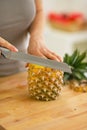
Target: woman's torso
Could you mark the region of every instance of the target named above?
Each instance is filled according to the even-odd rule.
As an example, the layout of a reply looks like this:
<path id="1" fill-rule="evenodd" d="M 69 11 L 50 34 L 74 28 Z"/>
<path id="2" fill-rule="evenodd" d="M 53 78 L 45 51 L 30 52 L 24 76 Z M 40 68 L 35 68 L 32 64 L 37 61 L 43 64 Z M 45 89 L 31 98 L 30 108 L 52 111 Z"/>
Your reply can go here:
<path id="1" fill-rule="evenodd" d="M 35 16 L 35 5 L 34 0 L 0 0 L 0 36 L 5 39 L 7 40 L 15 46 L 21 51 L 26 51 L 27 46 L 29 41 L 28 28 L 33 20 Z M 9 75 L 15 73 L 19 71 L 23 71 L 24 69 L 24 63 L 22 62 L 15 61 L 4 59 L 6 58 L 1 57 L 0 60 L 0 76 Z"/>

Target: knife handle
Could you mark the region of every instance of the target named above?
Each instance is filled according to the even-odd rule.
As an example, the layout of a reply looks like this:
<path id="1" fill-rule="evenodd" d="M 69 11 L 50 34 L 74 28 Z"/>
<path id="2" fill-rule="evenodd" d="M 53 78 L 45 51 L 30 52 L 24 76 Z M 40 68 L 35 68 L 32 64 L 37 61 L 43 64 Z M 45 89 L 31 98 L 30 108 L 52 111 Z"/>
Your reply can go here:
<path id="1" fill-rule="evenodd" d="M 2 47 L 0 47 L 0 57 L 1 55 L 4 56 L 3 54 L 4 48 Z"/>
<path id="2" fill-rule="evenodd" d="M 0 47 L 0 57 L 2 55 L 3 57 L 4 55 L 5 59 L 8 53 L 9 51 L 10 53 L 10 50 L 6 48 L 2 47 Z"/>

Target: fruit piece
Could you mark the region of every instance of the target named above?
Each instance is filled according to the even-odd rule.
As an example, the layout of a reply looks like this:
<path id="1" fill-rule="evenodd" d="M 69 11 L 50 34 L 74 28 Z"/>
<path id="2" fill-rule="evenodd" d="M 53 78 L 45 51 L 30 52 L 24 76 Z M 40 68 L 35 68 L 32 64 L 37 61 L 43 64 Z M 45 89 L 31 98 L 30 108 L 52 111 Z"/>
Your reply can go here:
<path id="1" fill-rule="evenodd" d="M 52 22 L 52 21 L 56 23 L 64 23 L 69 22 L 68 15 L 64 14 L 52 13 L 51 12 L 48 16 L 48 20 Z"/>
<path id="2" fill-rule="evenodd" d="M 78 19 L 84 19 L 84 17 L 82 13 L 71 13 L 69 16 L 70 18 L 75 20 Z"/>
<path id="3" fill-rule="evenodd" d="M 70 80 L 72 81 L 68 82 L 69 87 L 75 91 L 78 92 L 87 92 L 87 80 L 85 80 L 81 81 L 81 82 L 74 79 L 75 80 Z"/>
<path id="4" fill-rule="evenodd" d="M 49 68 L 41 66 L 40 66 L 33 64 L 29 64 L 28 67 L 28 89 L 30 97 L 32 97 L 38 100 L 42 100 L 46 101 L 55 100 L 59 95 L 61 91 L 61 89 L 63 85 L 63 72 L 61 71 L 56 70 Z"/>
<path id="5" fill-rule="evenodd" d="M 68 14 L 70 13 L 64 13 L 66 14 L 62 13 L 61 14 L 55 13 L 51 13 L 48 15 L 48 19 L 49 23 L 51 26 L 52 27 L 56 29 L 59 29 L 72 32 L 74 31 L 78 31 L 81 30 L 86 29 L 87 25 L 86 21 L 83 14 L 81 13 L 72 13 Z"/>
<path id="6" fill-rule="evenodd" d="M 55 21 L 57 17 L 57 15 L 53 13 L 51 13 L 48 15 L 48 19 L 52 21 Z"/>
<path id="7" fill-rule="evenodd" d="M 67 73 L 64 73 L 64 80 L 66 84 L 68 81 L 68 85 L 72 88 L 77 91 L 83 91 L 81 92 L 86 91 L 87 93 L 87 74 L 86 76 L 87 70 L 87 61 L 85 61 L 85 60 L 87 56 L 87 51 L 86 51 L 82 53 L 81 53 L 77 50 L 75 50 L 71 56 L 67 54 L 65 54 L 64 58 L 64 62 L 71 66 L 72 70 L 72 73 L 71 74 Z M 83 81 L 85 80 L 85 85 Z"/>

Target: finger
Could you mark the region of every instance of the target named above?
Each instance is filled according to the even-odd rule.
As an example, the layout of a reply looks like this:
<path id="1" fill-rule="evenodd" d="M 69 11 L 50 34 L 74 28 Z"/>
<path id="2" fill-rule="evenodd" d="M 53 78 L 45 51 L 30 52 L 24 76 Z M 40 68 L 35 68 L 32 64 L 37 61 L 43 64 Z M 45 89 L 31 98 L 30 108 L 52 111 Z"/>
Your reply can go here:
<path id="1" fill-rule="evenodd" d="M 18 50 L 16 47 L 10 44 L 6 46 L 8 47 L 7 48 L 11 50 L 12 51 L 17 52 Z"/>
<path id="2" fill-rule="evenodd" d="M 47 58 L 53 60 L 55 60 L 59 61 L 59 60 L 56 56 L 51 53 L 47 52 L 46 55 Z"/>
<path id="3" fill-rule="evenodd" d="M 58 58 L 58 59 L 61 63 L 63 61 L 61 57 L 55 53 L 49 50 L 50 54 L 51 53 Z"/>
<path id="4" fill-rule="evenodd" d="M 18 51 L 18 49 L 14 46 L 7 42 L 6 42 L 3 44 L 0 45 L 7 48 L 10 50 L 16 52 L 14 51 Z"/>
<path id="5" fill-rule="evenodd" d="M 61 61 L 61 58 L 55 54 L 56 53 L 49 51 L 51 50 L 47 50 L 46 52 L 45 50 L 45 56 L 50 59 L 54 60 Z"/>
<path id="6" fill-rule="evenodd" d="M 18 51 L 18 49 L 7 41 L 0 37 L 0 45 L 3 47 L 5 47 L 12 51 Z"/>

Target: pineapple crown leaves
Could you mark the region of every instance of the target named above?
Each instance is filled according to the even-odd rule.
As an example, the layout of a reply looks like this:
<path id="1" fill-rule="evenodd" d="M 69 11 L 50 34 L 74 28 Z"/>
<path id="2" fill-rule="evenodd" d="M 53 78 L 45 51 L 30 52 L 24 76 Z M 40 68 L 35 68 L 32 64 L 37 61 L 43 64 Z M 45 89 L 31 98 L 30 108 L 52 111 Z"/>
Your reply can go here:
<path id="1" fill-rule="evenodd" d="M 71 66 L 72 73 L 71 74 L 67 73 L 64 73 L 64 80 L 76 79 L 79 80 L 86 79 L 87 81 L 87 75 L 85 74 L 87 71 L 87 58 L 86 60 L 87 56 L 87 50 L 81 53 L 80 52 L 80 51 L 76 49 L 73 53 L 72 55 L 65 54 L 64 59 L 63 57 L 64 62 Z"/>

